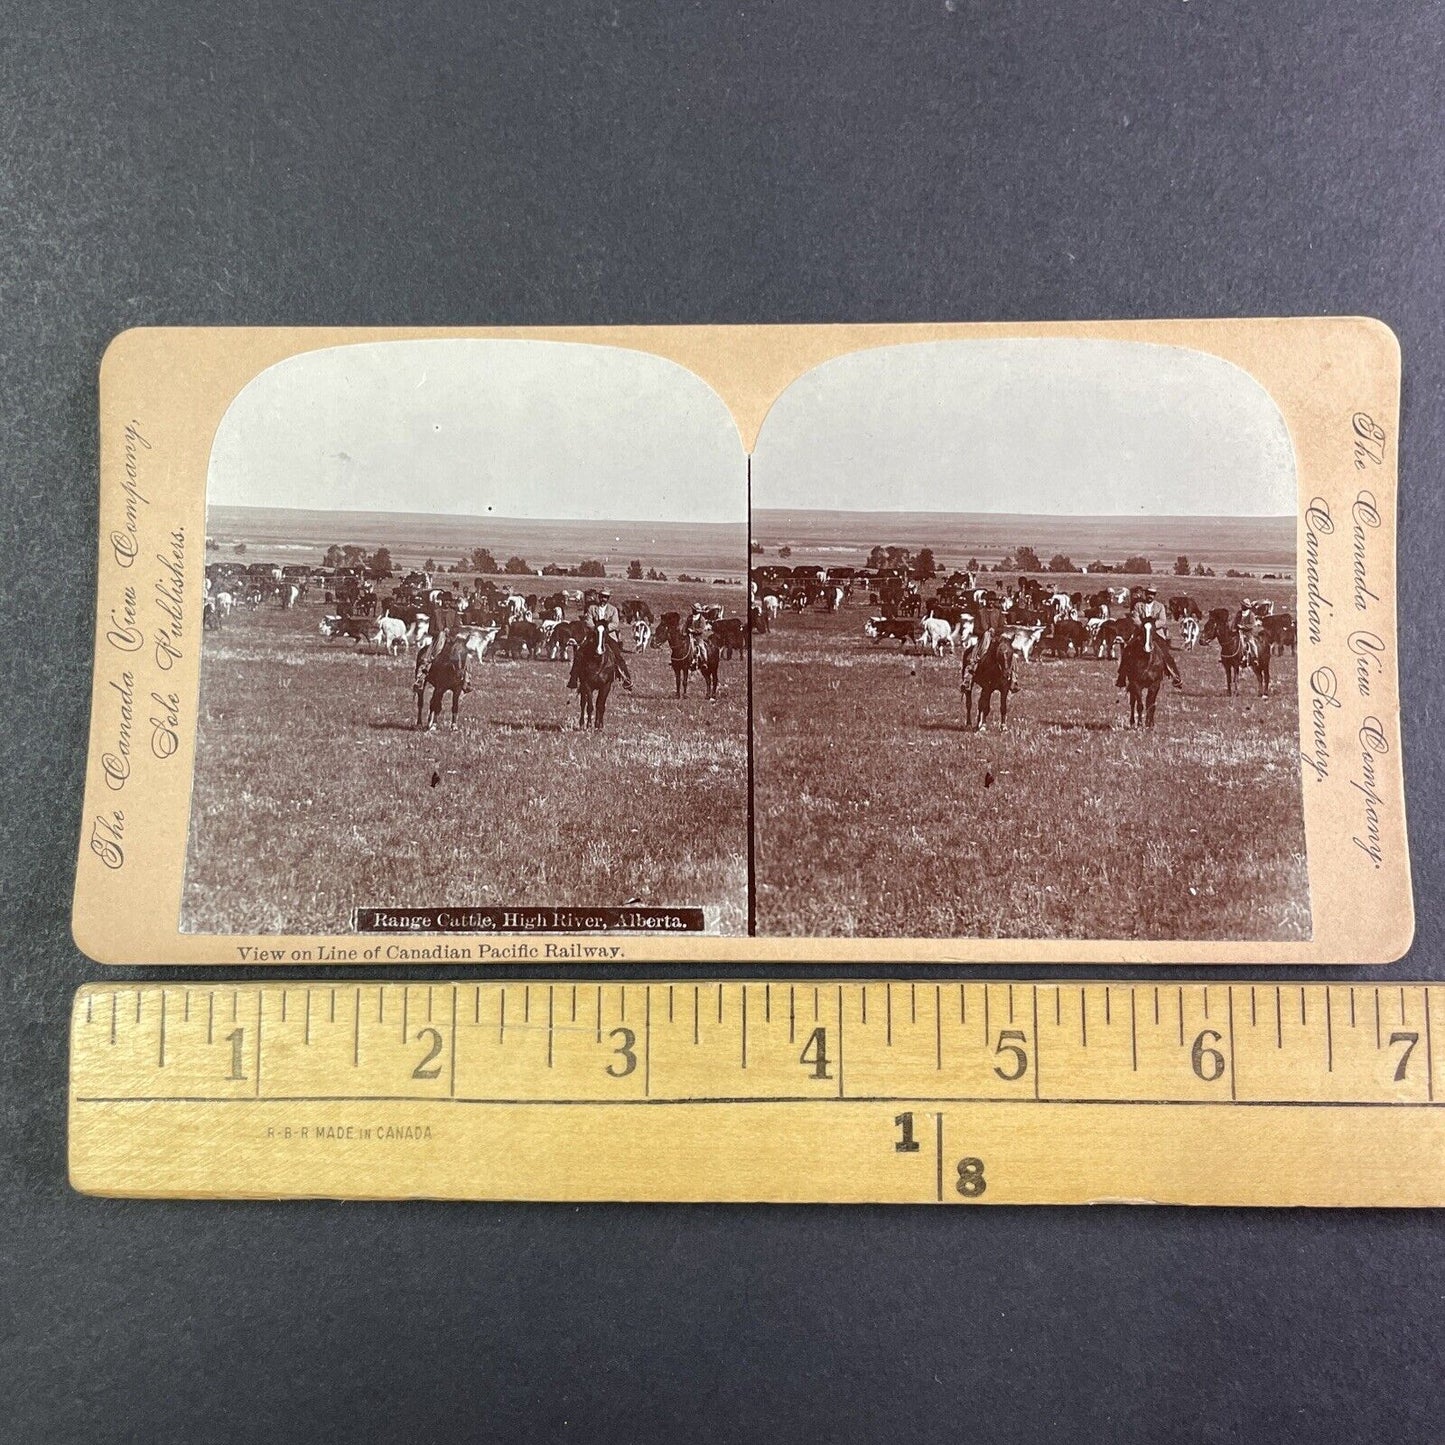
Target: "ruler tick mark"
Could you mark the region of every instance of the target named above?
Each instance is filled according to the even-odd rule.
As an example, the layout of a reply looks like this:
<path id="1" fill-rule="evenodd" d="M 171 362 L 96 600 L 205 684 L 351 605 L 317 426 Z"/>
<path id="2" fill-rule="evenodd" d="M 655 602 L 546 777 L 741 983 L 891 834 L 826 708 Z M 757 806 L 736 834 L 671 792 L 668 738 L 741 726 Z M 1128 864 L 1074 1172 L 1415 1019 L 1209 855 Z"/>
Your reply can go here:
<path id="1" fill-rule="evenodd" d="M 281 1008 L 280 1021 L 283 1023 L 287 1021 L 288 1001 L 288 990 L 283 986 L 281 990 Z"/>
<path id="2" fill-rule="evenodd" d="M 651 1004 L 651 984 L 644 987 L 644 1097 L 650 1097 L 650 1026 Z"/>
<path id="3" fill-rule="evenodd" d="M 1056 1027 L 1061 1027 L 1061 990 L 1057 985 L 1055 988 L 1055 997 Z"/>
<path id="4" fill-rule="evenodd" d="M 1112 990 L 1107 983 L 1104 987 L 1105 1015 L 1105 1019 L 1106 1025 L 1111 1025 L 1112 1020 L 1111 1001 Z"/>
<path id="5" fill-rule="evenodd" d="M 984 1008 L 983 1017 L 983 1041 L 986 1048 L 989 1041 L 991 1032 L 990 1013 L 990 992 L 988 984 L 984 982 L 983 989 Z"/>
<path id="6" fill-rule="evenodd" d="M 1330 988 L 1326 985 L 1325 994 L 1326 1052 L 1327 1072 L 1333 1073 L 1332 1009 Z"/>
<path id="7" fill-rule="evenodd" d="M 891 983 L 887 983 L 885 987 L 886 1020 L 885 1041 L 889 1047 L 892 1043 L 892 1016 Z"/>
<path id="8" fill-rule="evenodd" d="M 524 984 L 524 1016 L 523 1020 L 524 1024 L 530 1023 L 530 984 Z M 624 999 L 623 1010 L 623 1018 L 625 1018 L 625 1001 Z"/>
<path id="9" fill-rule="evenodd" d="M 1160 996 L 1158 987 L 1156 986 L 1153 991 L 1153 1005 L 1154 1023 L 1157 1028 L 1160 1024 L 1161 1020 L 1160 1009 Z"/>
<path id="10" fill-rule="evenodd" d="M 1406 1023 L 1406 1010 L 1404 990 L 1402 986 L 1399 990 L 1399 1002 L 1400 1022 L 1402 1026 Z"/>
<path id="11" fill-rule="evenodd" d="M 306 1046 L 310 1046 L 311 1018 L 311 990 L 309 985 L 305 991 L 304 1030 L 303 1041 Z"/>
<path id="12" fill-rule="evenodd" d="M 1433 1050 L 1431 1034 L 1430 992 L 1428 986 L 1421 990 L 1424 1015 L 1424 1030 L 1426 1047 L 1427 1099 L 1433 1103 L 1434 1098 L 1433 1085 Z"/>
<path id="13" fill-rule="evenodd" d="M 1131 1049 L 1131 1070 L 1137 1073 L 1138 1067 L 1137 1029 L 1135 991 L 1131 986 L 1130 993 Z"/>
<path id="14" fill-rule="evenodd" d="M 1008 986 L 1008 1019 L 1009 1023 L 1014 1023 L 1014 987 L 1011 982 Z"/>
<path id="15" fill-rule="evenodd" d="M 1178 1040 L 1181 1048 L 1184 1042 L 1184 1006 L 1182 986 L 1178 990 L 1177 1004 L 1178 1006 Z"/>
<path id="16" fill-rule="evenodd" d="M 935 985 L 935 1068 L 941 1071 L 942 1063 L 942 1042 L 941 1017 L 942 1013 L 941 1000 L 941 985 Z"/>
<path id="17" fill-rule="evenodd" d="M 353 1046 L 353 1067 L 359 1067 L 359 1041 L 361 1010 L 361 990 L 358 986 L 355 991 L 353 1023 L 354 1021 Z"/>
<path id="18" fill-rule="evenodd" d="M 867 984 L 861 986 L 861 992 L 860 1011 L 861 1023 L 866 1026 L 867 1022 Z"/>
<path id="19" fill-rule="evenodd" d="M 1376 1050 L 1381 1049 L 1381 1018 L 1379 990 L 1377 986 L 1374 990 L 1375 1034 Z"/>
<path id="20" fill-rule="evenodd" d="M 1033 1074 L 1034 1084 L 1034 1097 L 1036 1101 L 1040 1098 L 1039 1061 L 1038 992 L 1038 985 L 1031 985 L 1033 1021 L 1033 1034 L 1035 1053 Z"/>
<path id="21" fill-rule="evenodd" d="M 117 1035 L 117 993 L 113 990 L 112 997 L 112 1006 L 109 1041 L 112 1046 L 116 1043 Z"/>
<path id="22" fill-rule="evenodd" d="M 499 1046 L 504 1044 L 505 1032 L 506 994 L 506 988 L 503 984 L 499 990 L 499 1018 L 498 1041 Z M 600 1043 L 600 1022 L 599 1020 L 598 1041 Z"/>
<path id="23" fill-rule="evenodd" d="M 1306 993 L 1305 989 L 1302 985 L 1299 992 L 1300 996 L 1300 1022 L 1302 1027 L 1307 1026 L 1306 997 Z"/>
<path id="24" fill-rule="evenodd" d="M 843 994 L 842 986 L 840 984 L 837 989 L 838 1062 L 838 1096 L 841 1100 L 844 1096 L 844 1061 Z"/>
<path id="25" fill-rule="evenodd" d="M 207 1042 L 209 1046 L 213 1041 L 214 992 L 210 991 L 208 995 L 207 1024 Z M 114 1042 L 114 1033 L 113 1029 L 114 1021 L 114 1016 L 112 1022 L 112 1042 Z"/>
<path id="26" fill-rule="evenodd" d="M 577 988 L 575 984 L 571 986 L 570 1017 L 570 1022 L 575 1024 L 577 1017 Z"/>
<path id="27" fill-rule="evenodd" d="M 771 1017 L 770 998 L 770 983 L 765 983 L 765 1022 L 770 1022 Z M 866 986 L 864 991 L 865 999 L 865 1011 L 866 1009 Z"/>
<path id="28" fill-rule="evenodd" d="M 329 1022 L 334 1024 L 335 1020 L 335 1008 L 336 990 L 333 988 L 329 990 Z"/>
<path id="29" fill-rule="evenodd" d="M 619 1003 L 619 1022 L 625 1022 L 626 1018 L 626 985 L 619 985 L 618 999 Z"/>
<path id="30" fill-rule="evenodd" d="M 595 1004 L 596 1008 L 596 1041 L 599 1045 L 602 1040 L 602 988 L 599 984 L 596 988 Z"/>
<path id="31" fill-rule="evenodd" d="M 405 1043 L 407 1039 L 409 1000 L 409 987 L 403 984 L 403 1001 L 401 1013 L 401 1023 L 400 1042 Z"/>
<path id="32" fill-rule="evenodd" d="M 816 986 L 813 990 L 813 1019 L 816 1024 L 820 1016 L 819 990 Z"/>
<path id="33" fill-rule="evenodd" d="M 257 1008 L 255 1062 L 255 1084 L 254 1095 L 258 1100 L 261 1096 L 261 1079 L 262 1045 L 264 1002 L 264 986 L 257 991 Z"/>
<path id="34" fill-rule="evenodd" d="M 936 1129 L 936 1198 L 939 1203 L 943 1203 L 943 1184 L 944 1180 L 943 1167 L 943 1112 L 935 1113 Z"/>
<path id="35" fill-rule="evenodd" d="M 916 985 L 910 983 L 910 1023 L 916 1025 Z"/>
<path id="36" fill-rule="evenodd" d="M 86 1000 L 86 1010 L 85 1021 L 88 1025 L 92 1022 L 93 1012 L 93 995 L 88 994 Z"/>
<path id="37" fill-rule="evenodd" d="M 138 988 L 135 994 L 135 1002 L 136 1006 L 135 1013 L 135 1020 L 136 1024 L 140 1024 L 142 1013 L 142 994 Z"/>
<path id="38" fill-rule="evenodd" d="M 723 985 L 719 984 L 717 990 L 717 1021 L 720 1026 L 723 1022 Z"/>
<path id="39" fill-rule="evenodd" d="M 474 986 L 474 1025 L 479 1025 L 480 1021 L 480 985 Z"/>
<path id="40" fill-rule="evenodd" d="M 966 1024 L 966 988 L 964 984 L 960 982 L 959 986 L 960 1024 L 961 1026 Z"/>
<path id="41" fill-rule="evenodd" d="M 426 996 L 426 1019 L 429 1024 L 433 1021 L 433 987 L 428 984 Z"/>
<path id="42" fill-rule="evenodd" d="M 189 1019 L 190 989 L 186 988 L 183 993 L 183 1023 L 188 1023 Z"/>
<path id="43" fill-rule="evenodd" d="M 1355 990 L 1352 986 L 1349 991 L 1350 1007 L 1350 1024 L 1351 1028 L 1356 1027 L 1356 1015 Z"/>
<path id="44" fill-rule="evenodd" d="M 1251 985 L 1250 990 L 1251 1014 L 1251 1027 L 1257 1027 L 1257 1009 L 1256 990 L 1255 986 Z"/>
<path id="45" fill-rule="evenodd" d="M 674 1017 L 674 986 L 669 984 L 668 991 L 668 1021 L 672 1024 Z"/>
<path id="46" fill-rule="evenodd" d="M 694 986 L 694 1017 L 693 1040 L 694 1045 L 698 1044 L 700 1040 L 699 1027 L 699 986 Z"/>
<path id="47" fill-rule="evenodd" d="M 554 1060 L 554 987 L 549 984 L 548 989 L 547 1059 L 547 1068 L 552 1069 Z"/>
<path id="48" fill-rule="evenodd" d="M 1233 986 L 1226 988 L 1229 1046 L 1230 1095 L 1231 1101 L 1237 1101 L 1237 1077 L 1234 1026 Z"/>
<path id="49" fill-rule="evenodd" d="M 1275 989 L 1276 997 L 1276 1048 L 1282 1048 L 1282 1005 L 1280 989 L 1277 985 Z"/>
<path id="50" fill-rule="evenodd" d="M 160 1008 L 158 1066 L 163 1068 L 166 1062 L 165 1053 L 166 1025 L 167 999 L 165 988 L 160 989 Z"/>
<path id="51" fill-rule="evenodd" d="M 1207 985 L 1205 985 L 1202 992 L 1203 1014 L 1204 1019 L 1208 1021 L 1210 1017 L 1209 998 L 1209 990 Z"/>
<path id="52" fill-rule="evenodd" d="M 449 1097 L 456 1098 L 457 1036 L 459 994 L 458 985 L 453 984 L 452 988 L 451 1005 L 451 1039 L 449 1073 Z"/>
<path id="53" fill-rule="evenodd" d="M 1087 1048 L 1088 1044 L 1087 1037 L 1087 1002 L 1085 989 L 1081 986 L 1080 990 L 1081 1030 L 1081 1047 Z"/>
<path id="54" fill-rule="evenodd" d="M 741 1066 L 745 1071 L 747 1066 L 747 991 L 745 982 L 741 987 Z"/>

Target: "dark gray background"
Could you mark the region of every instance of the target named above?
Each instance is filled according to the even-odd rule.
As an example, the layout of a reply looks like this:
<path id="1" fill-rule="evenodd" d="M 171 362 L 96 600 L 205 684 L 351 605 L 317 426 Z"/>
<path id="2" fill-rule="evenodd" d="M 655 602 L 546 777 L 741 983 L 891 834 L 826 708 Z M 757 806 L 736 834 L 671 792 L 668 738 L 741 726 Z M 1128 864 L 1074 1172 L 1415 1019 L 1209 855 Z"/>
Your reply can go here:
<path id="1" fill-rule="evenodd" d="M 0 1436 L 17 1440 L 586 1438 L 1439 1441 L 1445 1259 L 1438 1220 L 1425 1214 L 1200 1211 L 288 1206 L 95 1202 L 69 1193 L 64 1178 L 64 1035 L 71 990 L 99 972 L 75 953 L 67 928 L 87 712 L 96 494 L 96 367 L 109 336 L 132 324 L 566 323 L 995 319 L 1370 312 L 1397 329 L 1405 355 L 1403 643 L 1412 838 L 1423 917 L 1406 976 L 1439 976 L 1444 790 L 1433 749 L 1441 679 L 1434 661 L 1441 495 L 1443 10 L 1433 3 L 1174 0 L 1046 6 L 1036 3 L 602 4 L 95 4 L 0 6 L 0 473 L 5 480 L 3 829 L 0 839 Z"/>

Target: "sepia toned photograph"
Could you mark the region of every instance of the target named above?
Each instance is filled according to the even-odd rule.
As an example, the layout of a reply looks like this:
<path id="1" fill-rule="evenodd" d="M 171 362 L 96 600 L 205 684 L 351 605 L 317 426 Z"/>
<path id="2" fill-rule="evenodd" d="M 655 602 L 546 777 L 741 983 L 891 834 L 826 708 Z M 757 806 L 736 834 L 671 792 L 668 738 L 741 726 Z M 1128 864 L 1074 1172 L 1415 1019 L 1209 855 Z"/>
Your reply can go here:
<path id="1" fill-rule="evenodd" d="M 800 377 L 770 410 L 751 462 L 756 924 L 759 934 L 852 937 L 1309 940 L 1311 917 L 1299 742 L 1296 466 L 1288 429 L 1274 401 L 1245 371 L 1199 351 L 1110 340 L 958 341 L 876 349 L 840 357 Z"/>
<path id="2" fill-rule="evenodd" d="M 208 471 L 199 711 L 181 929 L 201 933 L 637 931 L 744 933 L 747 919 L 746 461 L 734 422 L 716 395 L 681 366 L 622 348 L 530 341 L 452 339 L 352 345 L 302 353 L 261 373 L 232 402 L 213 441 Z"/>

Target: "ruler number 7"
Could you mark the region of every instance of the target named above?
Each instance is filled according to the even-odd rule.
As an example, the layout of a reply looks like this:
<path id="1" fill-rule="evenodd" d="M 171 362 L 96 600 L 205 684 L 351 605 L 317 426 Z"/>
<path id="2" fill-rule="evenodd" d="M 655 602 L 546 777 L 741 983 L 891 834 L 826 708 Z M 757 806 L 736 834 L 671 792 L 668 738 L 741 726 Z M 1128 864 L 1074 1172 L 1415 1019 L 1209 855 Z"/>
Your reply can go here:
<path id="1" fill-rule="evenodd" d="M 1388 1040 L 1388 1046 L 1404 1043 L 1405 1048 L 1398 1061 L 1393 1077 L 1396 1082 L 1404 1081 L 1407 1076 L 1407 1069 L 1412 1052 L 1419 1040 L 1419 1032 L 1398 1030 L 1391 1033 Z"/>

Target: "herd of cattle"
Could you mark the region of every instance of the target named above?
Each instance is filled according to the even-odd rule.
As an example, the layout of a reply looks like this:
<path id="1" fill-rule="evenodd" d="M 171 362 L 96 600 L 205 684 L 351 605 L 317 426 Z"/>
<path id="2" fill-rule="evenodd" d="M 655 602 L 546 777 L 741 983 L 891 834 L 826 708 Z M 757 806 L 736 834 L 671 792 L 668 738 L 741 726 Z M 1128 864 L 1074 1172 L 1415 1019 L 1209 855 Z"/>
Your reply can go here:
<path id="1" fill-rule="evenodd" d="M 537 660 L 567 660 L 586 635 L 581 613 L 598 595 L 592 590 L 559 590 L 549 594 L 521 593 L 480 577 L 473 586 L 452 591 L 428 585 L 404 584 L 384 599 L 364 583 L 326 587 L 319 631 L 322 638 L 401 656 L 427 640 L 430 605 L 446 591 L 448 603 L 459 615 L 469 654 L 478 662 L 490 656 Z M 315 587 L 303 578 L 236 581 L 208 574 L 203 623 L 207 629 L 221 628 L 237 609 L 255 608 L 269 602 L 285 610 L 299 605 Z M 645 653 L 658 641 L 683 627 L 681 613 L 667 610 L 657 617 L 648 602 L 634 597 L 618 606 L 634 652 Z M 747 644 L 747 623 L 743 618 L 725 616 L 722 606 L 710 602 L 702 608 L 723 657 L 741 656 Z"/>
<path id="2" fill-rule="evenodd" d="M 1028 576 L 999 591 L 978 587 L 972 577 L 961 577 L 925 600 L 917 583 L 869 591 L 875 610 L 864 623 L 864 636 L 876 644 L 892 640 L 932 657 L 958 652 L 974 639 L 976 608 L 985 601 L 1001 610 L 1005 619 L 1004 635 L 1024 661 L 1036 656 L 1118 658 L 1135 630 L 1128 612 L 1147 595 L 1144 586 L 1103 588 L 1091 593 L 1055 590 Z M 770 587 L 754 595 L 753 626 L 765 630 L 786 611 L 801 612 L 817 606 L 830 613 L 841 608 L 850 590 L 846 582 L 810 582 L 805 587 Z M 1232 614 L 1221 608 L 1208 619 L 1192 597 L 1181 593 L 1166 599 L 1175 644 L 1190 648 L 1221 635 Z M 1295 651 L 1298 631 L 1293 616 L 1262 600 L 1254 606 L 1272 651 Z"/>

